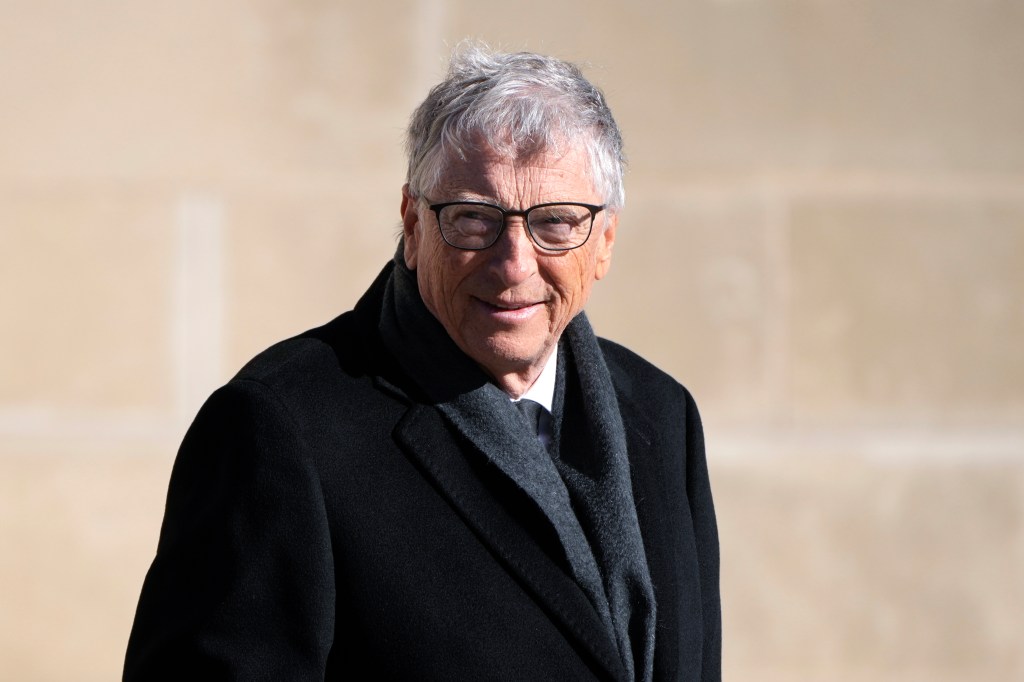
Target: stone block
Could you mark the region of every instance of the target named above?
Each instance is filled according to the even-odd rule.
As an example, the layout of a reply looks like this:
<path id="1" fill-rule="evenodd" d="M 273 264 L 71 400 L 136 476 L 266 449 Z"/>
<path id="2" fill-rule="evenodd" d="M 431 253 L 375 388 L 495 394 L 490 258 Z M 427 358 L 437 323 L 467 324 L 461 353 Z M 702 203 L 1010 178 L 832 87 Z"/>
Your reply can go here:
<path id="1" fill-rule="evenodd" d="M 796 415 L 804 422 L 856 423 L 878 426 L 1024 425 L 1024 271 L 1020 266 L 1024 247 L 1024 206 L 1018 202 L 974 197 L 876 197 L 798 200 L 793 206 L 791 239 L 793 291 L 792 336 L 793 392 Z"/>
<path id="2" fill-rule="evenodd" d="M 745 462 L 743 467 L 712 468 L 722 547 L 722 581 L 725 630 L 725 679 L 873 681 L 877 680 L 1011 680 L 1024 675 L 1024 656 L 1019 645 L 1024 631 L 1024 469 L 1020 464 L 971 463 L 925 465 L 903 466 L 863 460 L 847 453 L 823 452 L 811 458 L 780 457 Z"/>
<path id="3" fill-rule="evenodd" d="M 55 455 L 39 452 L 0 455 L 0 592 L 4 606 L 0 611 L 0 653 L 6 678 L 21 680 L 79 680 L 83 682 L 119 679 L 134 612 L 146 570 L 155 552 L 171 463 L 165 454 L 153 451 L 90 457 L 81 454 Z"/>
<path id="4" fill-rule="evenodd" d="M 0 134 L 0 177 L 81 178 L 134 181 L 140 177 L 183 180 L 200 185 L 219 181 L 290 177 L 305 173 L 355 172 L 381 158 L 400 159 L 400 129 L 407 116 L 412 56 L 392 41 L 380 41 L 380 25 L 404 30 L 406 13 L 395 11 L 392 5 L 201 2 L 187 0 L 161 6 L 84 2 L 74 11 L 47 3 L 16 2 L 16 20 L 0 22 L 0 62 L 21 66 L 0 73 L 0 110 L 6 112 Z"/>
<path id="5" fill-rule="evenodd" d="M 158 195 L 114 187 L 68 189 L 55 187 L 2 191 L 0 206 L 0 308 L 4 316 L 4 333 L 0 338 L 0 407 L 42 411 L 76 408 L 102 409 L 106 408 L 163 409 L 172 407 L 174 397 L 172 308 L 173 216 L 169 203 Z"/>
<path id="6" fill-rule="evenodd" d="M 634 166 L 672 173 L 682 168 L 695 173 L 846 170 L 859 169 L 1019 172 L 1024 168 L 1024 90 L 1014 86 L 1024 65 L 1024 12 L 1011 3 L 872 2 L 855 3 L 781 2 L 695 2 L 670 10 L 644 3 L 633 4 L 634 21 L 622 24 L 639 28 L 634 40 L 605 40 L 612 52 L 602 52 L 620 121 L 627 133 Z"/>

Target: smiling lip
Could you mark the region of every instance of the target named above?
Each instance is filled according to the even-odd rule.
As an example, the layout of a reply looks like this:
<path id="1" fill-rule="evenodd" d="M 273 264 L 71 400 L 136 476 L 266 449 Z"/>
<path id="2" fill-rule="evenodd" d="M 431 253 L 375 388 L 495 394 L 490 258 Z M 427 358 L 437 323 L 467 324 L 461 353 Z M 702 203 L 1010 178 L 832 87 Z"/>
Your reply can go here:
<path id="1" fill-rule="evenodd" d="M 543 302 L 523 303 L 491 302 L 480 299 L 476 299 L 492 319 L 511 323 L 524 321 L 530 318 L 540 310 Z"/>

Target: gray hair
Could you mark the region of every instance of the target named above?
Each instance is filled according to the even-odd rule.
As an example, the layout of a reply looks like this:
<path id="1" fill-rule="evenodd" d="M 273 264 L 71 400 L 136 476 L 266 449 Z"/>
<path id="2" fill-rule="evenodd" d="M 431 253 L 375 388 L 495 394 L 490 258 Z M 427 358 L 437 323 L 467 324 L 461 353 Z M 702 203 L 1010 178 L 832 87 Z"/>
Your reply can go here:
<path id="1" fill-rule="evenodd" d="M 589 159 L 595 187 L 611 210 L 617 210 L 624 204 L 622 138 L 602 92 L 587 80 L 576 65 L 551 57 L 530 53 L 496 53 L 478 44 L 462 45 L 453 54 L 446 78 L 432 89 L 425 100 L 414 112 L 407 132 L 408 182 L 412 196 L 423 197 L 437 189 L 447 161 L 453 158 L 465 159 L 468 153 L 480 149 L 481 141 L 503 157 L 523 158 L 549 150 L 559 152 L 560 145 L 584 144 Z"/>

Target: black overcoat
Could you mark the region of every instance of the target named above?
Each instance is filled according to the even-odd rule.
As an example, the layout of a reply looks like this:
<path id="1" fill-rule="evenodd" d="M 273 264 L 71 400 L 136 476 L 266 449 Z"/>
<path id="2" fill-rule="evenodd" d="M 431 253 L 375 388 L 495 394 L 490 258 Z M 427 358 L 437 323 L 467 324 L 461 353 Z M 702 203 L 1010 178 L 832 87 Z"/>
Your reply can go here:
<path id="1" fill-rule="evenodd" d="M 204 404 L 184 440 L 173 469 L 157 555 L 145 580 L 126 656 L 125 680 L 513 680 L 518 681 L 623 680 L 614 643 L 572 575 L 553 530 L 531 500 L 492 466 L 421 396 L 385 349 L 377 333 L 386 269 L 351 313 L 262 352 Z M 655 680 L 719 680 L 721 635 L 717 533 L 698 413 L 690 394 L 674 380 L 623 347 L 599 341 L 611 374 L 626 431 L 634 497 L 657 602 Z"/>

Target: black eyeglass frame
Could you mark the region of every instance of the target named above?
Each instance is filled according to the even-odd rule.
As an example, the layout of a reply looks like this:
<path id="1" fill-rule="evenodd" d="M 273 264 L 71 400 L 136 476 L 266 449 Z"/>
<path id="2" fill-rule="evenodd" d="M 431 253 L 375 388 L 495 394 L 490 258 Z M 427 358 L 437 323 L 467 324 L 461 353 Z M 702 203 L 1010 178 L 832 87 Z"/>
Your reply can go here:
<path id="1" fill-rule="evenodd" d="M 498 241 L 505 230 L 508 217 L 522 217 L 527 232 L 533 244 L 544 251 L 553 252 L 567 252 L 581 247 L 587 243 L 591 234 L 598 213 L 606 209 L 608 205 L 594 205 L 576 202 L 551 202 L 535 205 L 523 210 L 510 210 L 490 203 L 477 201 L 455 201 L 436 204 L 430 204 L 428 207 L 435 215 L 439 231 L 445 243 L 457 249 L 471 251 L 480 251 L 491 247 Z M 542 245 L 532 231 L 528 217 L 533 210 L 552 206 L 575 206 L 587 209 L 591 215 L 591 219 L 586 236 L 581 243 L 574 246 L 561 248 Z M 501 227 L 496 233 L 493 240 L 485 246 L 477 247 L 466 247 L 453 244 L 448 240 L 441 225 L 441 212 L 444 208 L 456 205 L 466 205 L 487 207 L 498 210 L 502 215 Z"/>

